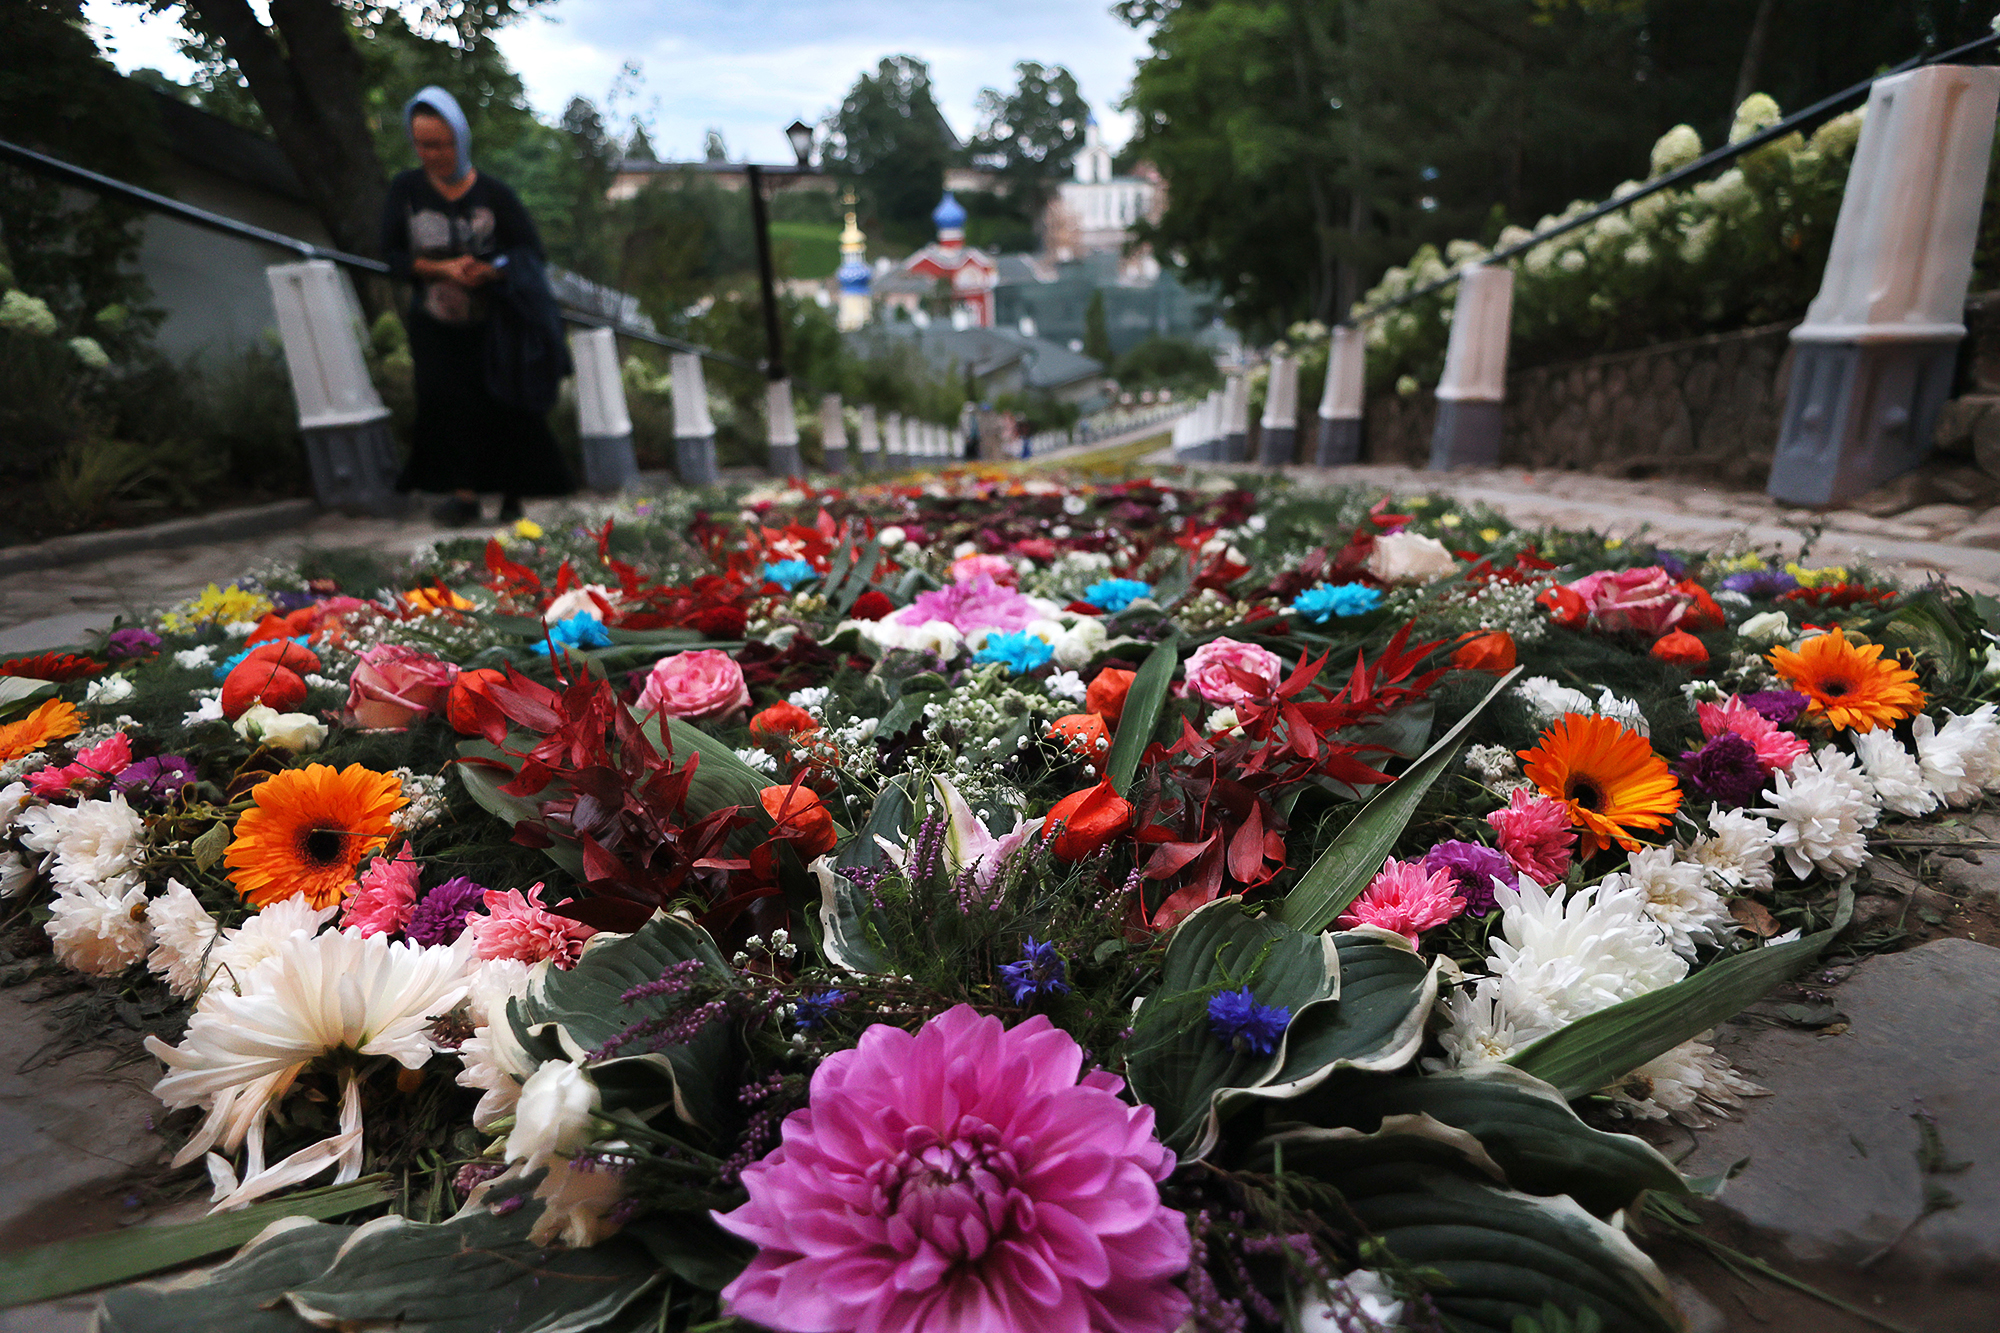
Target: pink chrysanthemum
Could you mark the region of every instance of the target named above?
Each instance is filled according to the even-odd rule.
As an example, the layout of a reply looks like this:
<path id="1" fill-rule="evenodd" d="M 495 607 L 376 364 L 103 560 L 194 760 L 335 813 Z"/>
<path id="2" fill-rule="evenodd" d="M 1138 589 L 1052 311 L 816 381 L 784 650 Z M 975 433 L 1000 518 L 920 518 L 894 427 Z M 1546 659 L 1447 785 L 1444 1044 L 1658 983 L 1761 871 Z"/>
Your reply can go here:
<path id="1" fill-rule="evenodd" d="M 1712 739 L 1726 731 L 1735 733 L 1751 743 L 1756 752 L 1758 765 L 1766 775 L 1787 770 L 1811 748 L 1806 740 L 1782 728 L 1733 694 L 1723 705 L 1697 703 L 1697 713 L 1705 739 Z"/>
<path id="2" fill-rule="evenodd" d="M 1495 842 L 1519 870 L 1545 887 L 1560 881 L 1571 866 L 1576 835 L 1567 806 L 1527 787 L 1517 787 L 1510 795 L 1508 807 L 1488 813 L 1486 820 L 1495 831 Z"/>
<path id="3" fill-rule="evenodd" d="M 132 764 L 130 736 L 121 730 L 92 746 L 79 751 L 74 761 L 62 767 L 48 767 L 29 775 L 27 781 L 31 792 L 35 797 L 48 798 L 73 790 L 92 790 L 102 787 Z"/>
<path id="4" fill-rule="evenodd" d="M 1336 922 L 1345 929 L 1366 924 L 1399 933 L 1415 947 L 1420 932 L 1451 921 L 1465 910 L 1467 901 L 1457 894 L 1455 878 L 1447 865 L 1427 873 L 1421 861 L 1402 862 L 1392 857 L 1386 860 L 1382 869 Z"/>
<path id="5" fill-rule="evenodd" d="M 760 1248 L 748 1268 L 722 1292 L 729 1314 L 792 1333 L 914 1333 L 931 1330 L 1027 1329 L 1103 1333 L 1164 1333 L 1182 1326 L 1191 1305 L 1173 1280 L 1189 1263 L 1190 1238 L 1184 1215 L 1161 1201 L 1158 1188 L 1176 1161 L 1154 1136 L 1152 1110 L 1121 1101 L 1122 1080 L 1100 1070 L 1078 1079 L 1083 1054 L 1074 1039 L 1039 1015 L 1011 1029 L 961 1004 L 912 1034 L 884 1024 L 867 1028 L 856 1048 L 829 1056 L 813 1075 L 808 1107 L 786 1118 L 781 1146 L 742 1173 L 750 1202 L 716 1220 Z"/>
<path id="6" fill-rule="evenodd" d="M 395 859 L 377 855 L 361 872 L 357 889 L 342 902 L 341 928 L 358 928 L 364 936 L 401 931 L 408 923 L 417 905 L 420 868 L 406 845 Z"/>
<path id="7" fill-rule="evenodd" d="M 483 895 L 484 914 L 474 913 L 466 919 L 465 933 L 473 939 L 478 956 L 486 960 L 512 958 L 531 964 L 549 959 L 560 970 L 573 966 L 595 929 L 578 921 L 549 912 L 540 900 L 543 885 L 539 882 L 526 891 L 488 891 Z"/>

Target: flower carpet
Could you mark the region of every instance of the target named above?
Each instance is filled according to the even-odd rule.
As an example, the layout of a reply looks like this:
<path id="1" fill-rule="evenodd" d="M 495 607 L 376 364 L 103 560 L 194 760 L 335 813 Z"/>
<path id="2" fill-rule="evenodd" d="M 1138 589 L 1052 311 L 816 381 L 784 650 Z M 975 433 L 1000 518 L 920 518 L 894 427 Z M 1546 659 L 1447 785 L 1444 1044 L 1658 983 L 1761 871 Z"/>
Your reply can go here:
<path id="1" fill-rule="evenodd" d="M 242 1249 L 199 1276 L 116 1288 L 98 1318 L 106 1333 L 202 1327 L 1005 1329 L 1673 1330 L 1681 1321 L 1642 1240 L 1646 1215 L 1700 1194 L 1635 1128 L 1711 1123 L 1764 1093 L 1704 1040 L 1711 1029 L 1835 949 L 1880 842 L 2000 792 L 1999 602 L 1736 549 L 1690 552 L 1513 525 L 1463 501 L 1209 480 L 1098 482 L 968 471 L 918 481 L 658 496 L 438 544 L 402 561 L 351 552 L 266 567 L 72 650 L 0 662 L 0 898 L 11 952 L 166 1017 L 148 1043 L 186 1179 L 204 1177 L 215 1217 L 165 1244 L 106 1248 L 72 1290 Z"/>

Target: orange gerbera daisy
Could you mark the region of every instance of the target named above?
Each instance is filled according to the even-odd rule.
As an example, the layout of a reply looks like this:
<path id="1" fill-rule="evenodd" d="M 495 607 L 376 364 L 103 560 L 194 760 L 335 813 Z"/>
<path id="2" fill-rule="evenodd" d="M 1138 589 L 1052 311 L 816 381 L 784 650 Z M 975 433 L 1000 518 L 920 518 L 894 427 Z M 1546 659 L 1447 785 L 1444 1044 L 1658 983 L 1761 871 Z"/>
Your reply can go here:
<path id="1" fill-rule="evenodd" d="M 1924 706 L 1925 696 L 1916 683 L 1916 673 L 1892 659 L 1883 661 L 1881 644 L 1848 641 L 1842 629 L 1836 628 L 1805 641 L 1797 651 L 1778 646 L 1769 653 L 1768 660 L 1787 682 L 1808 697 L 1807 714 L 1824 717 L 1834 728 L 1868 732 L 1913 716 Z"/>
<path id="2" fill-rule="evenodd" d="M 81 731 L 82 725 L 74 706 L 59 700 L 49 700 L 18 721 L 0 725 L 0 761 L 11 760 L 29 754 L 53 741 L 75 735 Z"/>
<path id="3" fill-rule="evenodd" d="M 259 909 L 298 894 L 320 909 L 338 902 L 354 884 L 360 861 L 384 846 L 393 828 L 391 817 L 405 803 L 398 778 L 354 764 L 343 770 L 320 764 L 277 773 L 253 789 L 253 807 L 240 815 L 224 860 L 241 895 Z"/>
<path id="4" fill-rule="evenodd" d="M 1664 760 L 1654 752 L 1648 740 L 1607 717 L 1570 712 L 1543 732 L 1535 748 L 1517 753 L 1525 762 L 1524 773 L 1545 795 L 1568 806 L 1572 823 L 1581 830 L 1581 846 L 1586 855 L 1605 849 L 1614 841 L 1630 852 L 1640 847 L 1630 829 L 1661 830 L 1668 826 L 1681 801 L 1681 793 Z"/>

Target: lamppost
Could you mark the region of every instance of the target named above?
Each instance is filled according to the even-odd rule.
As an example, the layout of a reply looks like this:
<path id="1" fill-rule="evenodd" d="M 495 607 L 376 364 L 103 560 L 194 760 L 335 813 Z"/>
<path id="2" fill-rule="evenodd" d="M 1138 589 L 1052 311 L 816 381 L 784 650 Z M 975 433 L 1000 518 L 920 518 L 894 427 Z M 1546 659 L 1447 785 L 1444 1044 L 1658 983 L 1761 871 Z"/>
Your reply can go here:
<path id="1" fill-rule="evenodd" d="M 766 363 L 768 439 L 771 471 L 784 475 L 800 475 L 803 471 L 789 381 L 783 364 L 781 330 L 763 179 L 766 175 L 795 176 L 814 174 L 809 162 L 813 136 L 811 127 L 797 119 L 784 130 L 797 159 L 794 166 L 769 167 L 745 163 L 746 181 L 751 203 L 767 349 Z"/>

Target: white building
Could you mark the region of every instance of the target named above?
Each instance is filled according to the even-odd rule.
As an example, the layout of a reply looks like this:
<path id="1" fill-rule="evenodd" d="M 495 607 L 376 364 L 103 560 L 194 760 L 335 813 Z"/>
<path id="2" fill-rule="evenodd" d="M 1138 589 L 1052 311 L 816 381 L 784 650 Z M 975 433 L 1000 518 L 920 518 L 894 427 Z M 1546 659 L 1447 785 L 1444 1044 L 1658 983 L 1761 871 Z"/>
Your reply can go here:
<path id="1" fill-rule="evenodd" d="M 1157 220 L 1166 205 L 1164 183 L 1150 164 L 1141 164 L 1132 175 L 1114 175 L 1112 151 L 1104 145 L 1094 116 L 1086 125 L 1085 142 L 1074 160 L 1074 179 L 1060 186 L 1058 197 L 1051 201 L 1044 223 L 1044 252 L 1062 262 L 1090 253 L 1122 251 L 1130 241 L 1132 229 L 1142 220 Z"/>

